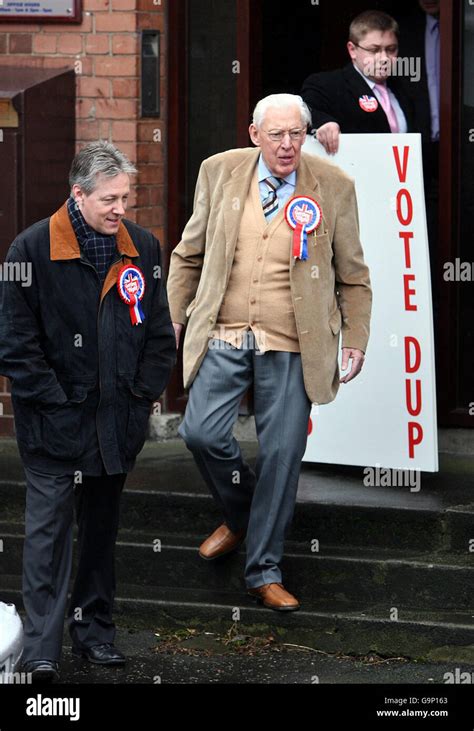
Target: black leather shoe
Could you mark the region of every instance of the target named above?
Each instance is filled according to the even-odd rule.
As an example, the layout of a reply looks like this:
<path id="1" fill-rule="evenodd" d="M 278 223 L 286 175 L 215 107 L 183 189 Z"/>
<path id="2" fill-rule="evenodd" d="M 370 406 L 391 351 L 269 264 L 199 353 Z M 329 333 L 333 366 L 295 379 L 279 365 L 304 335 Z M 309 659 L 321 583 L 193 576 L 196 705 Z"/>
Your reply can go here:
<path id="1" fill-rule="evenodd" d="M 72 654 L 77 657 L 81 657 L 87 659 L 89 662 L 100 665 L 116 666 L 125 664 L 126 660 L 125 656 L 110 643 L 105 643 L 86 648 L 72 647 Z"/>
<path id="2" fill-rule="evenodd" d="M 31 674 L 32 682 L 36 682 L 51 683 L 57 681 L 59 678 L 59 666 L 58 662 L 47 660 L 34 660 L 23 663 L 21 671 L 27 674 Z"/>

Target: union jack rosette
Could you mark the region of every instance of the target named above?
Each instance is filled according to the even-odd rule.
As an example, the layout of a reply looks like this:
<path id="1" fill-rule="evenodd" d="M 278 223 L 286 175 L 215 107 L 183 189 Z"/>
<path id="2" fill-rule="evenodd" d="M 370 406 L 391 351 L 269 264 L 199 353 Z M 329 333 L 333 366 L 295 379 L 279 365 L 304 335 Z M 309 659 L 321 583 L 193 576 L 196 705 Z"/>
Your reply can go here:
<path id="1" fill-rule="evenodd" d="M 143 272 L 137 267 L 133 265 L 126 265 L 120 271 L 118 277 L 117 286 L 120 297 L 129 306 L 132 325 L 137 325 L 142 324 L 145 318 L 141 305 L 141 301 L 143 298 L 146 286 Z"/>
<path id="2" fill-rule="evenodd" d="M 291 199 L 288 203 L 285 210 L 285 216 L 288 224 L 294 230 L 293 239 L 293 255 L 295 259 L 306 260 L 308 259 L 307 235 L 315 231 L 321 224 L 323 217 L 322 211 L 320 206 L 314 199 L 304 196 L 299 196 Z"/>
<path id="3" fill-rule="evenodd" d="M 363 111 L 370 113 L 377 111 L 379 104 L 377 100 L 374 96 L 364 95 L 359 98 L 359 105 Z"/>

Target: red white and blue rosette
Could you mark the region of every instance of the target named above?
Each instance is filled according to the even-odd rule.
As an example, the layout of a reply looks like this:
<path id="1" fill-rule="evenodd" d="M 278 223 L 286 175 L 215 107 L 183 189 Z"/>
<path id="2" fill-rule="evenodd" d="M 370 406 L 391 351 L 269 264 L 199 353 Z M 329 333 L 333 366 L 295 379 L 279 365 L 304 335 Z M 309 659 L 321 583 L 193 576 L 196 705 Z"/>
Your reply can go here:
<path id="1" fill-rule="evenodd" d="M 141 304 L 146 287 L 144 274 L 137 266 L 131 265 L 126 265 L 120 271 L 118 277 L 117 286 L 120 297 L 129 306 L 132 325 L 137 325 L 142 324 L 145 318 Z"/>
<path id="2" fill-rule="evenodd" d="M 362 110 L 368 113 L 372 113 L 376 111 L 379 107 L 378 101 L 375 96 L 364 95 L 359 98 L 359 105 Z"/>
<path id="3" fill-rule="evenodd" d="M 290 227 L 294 230 L 293 239 L 293 255 L 295 259 L 308 260 L 308 254 L 307 235 L 315 231 L 321 225 L 323 218 L 322 210 L 318 203 L 312 198 L 305 196 L 298 196 L 291 199 L 288 203 L 285 210 L 285 217 Z"/>

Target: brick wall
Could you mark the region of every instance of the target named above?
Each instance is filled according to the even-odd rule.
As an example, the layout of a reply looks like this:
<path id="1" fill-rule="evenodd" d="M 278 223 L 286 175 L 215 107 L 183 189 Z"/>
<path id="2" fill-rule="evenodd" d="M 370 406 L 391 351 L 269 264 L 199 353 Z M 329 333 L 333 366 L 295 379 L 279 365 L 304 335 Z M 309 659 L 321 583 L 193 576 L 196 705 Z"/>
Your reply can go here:
<path id="1" fill-rule="evenodd" d="M 139 173 L 132 188 L 128 217 L 152 231 L 162 243 L 166 242 L 166 202 L 165 179 L 166 155 L 166 109 L 167 79 L 166 32 L 167 3 L 173 0 L 83 0 L 83 19 L 81 24 L 0 23 L 0 74 L 6 73 L 6 66 L 67 67 L 75 69 L 77 88 L 76 128 L 77 147 L 97 138 L 108 139 L 124 151 L 137 166 Z M 139 119 L 140 32 L 143 28 L 161 31 L 161 119 Z M 12 433 L 12 418 L 6 380 L 0 377 L 0 402 L 3 406 L 3 417 L 0 410 L 0 437 Z"/>
<path id="2" fill-rule="evenodd" d="M 83 21 L 80 25 L 64 24 L 0 24 L 0 67 L 8 66 L 69 67 L 77 71 L 77 118 L 76 136 L 78 147 L 89 141 L 101 138 L 115 142 L 139 167 L 137 182 L 132 191 L 130 218 L 147 227 L 163 242 L 165 238 L 165 192 L 164 188 L 166 121 L 167 66 L 166 61 L 166 7 L 168 0 L 83 0 Z M 161 31 L 161 103 L 162 115 L 160 119 L 139 119 L 139 84 L 140 62 L 139 49 L 141 29 L 152 29 Z"/>

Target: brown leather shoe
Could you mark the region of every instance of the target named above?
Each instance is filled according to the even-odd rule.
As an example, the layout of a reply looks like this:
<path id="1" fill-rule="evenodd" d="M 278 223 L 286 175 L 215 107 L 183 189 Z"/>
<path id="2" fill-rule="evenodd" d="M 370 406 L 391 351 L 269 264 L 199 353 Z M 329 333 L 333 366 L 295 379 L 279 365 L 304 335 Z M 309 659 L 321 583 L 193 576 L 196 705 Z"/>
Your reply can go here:
<path id="1" fill-rule="evenodd" d="M 225 555 L 237 549 L 243 541 L 245 537 L 245 530 L 241 530 L 235 533 L 230 530 L 227 525 L 222 524 L 202 543 L 199 549 L 199 555 L 206 560 L 212 560 Z"/>
<path id="2" fill-rule="evenodd" d="M 250 596 L 256 597 L 258 601 L 268 608 L 278 611 L 297 611 L 300 607 L 298 600 L 284 588 L 281 583 L 271 583 L 247 590 Z"/>

